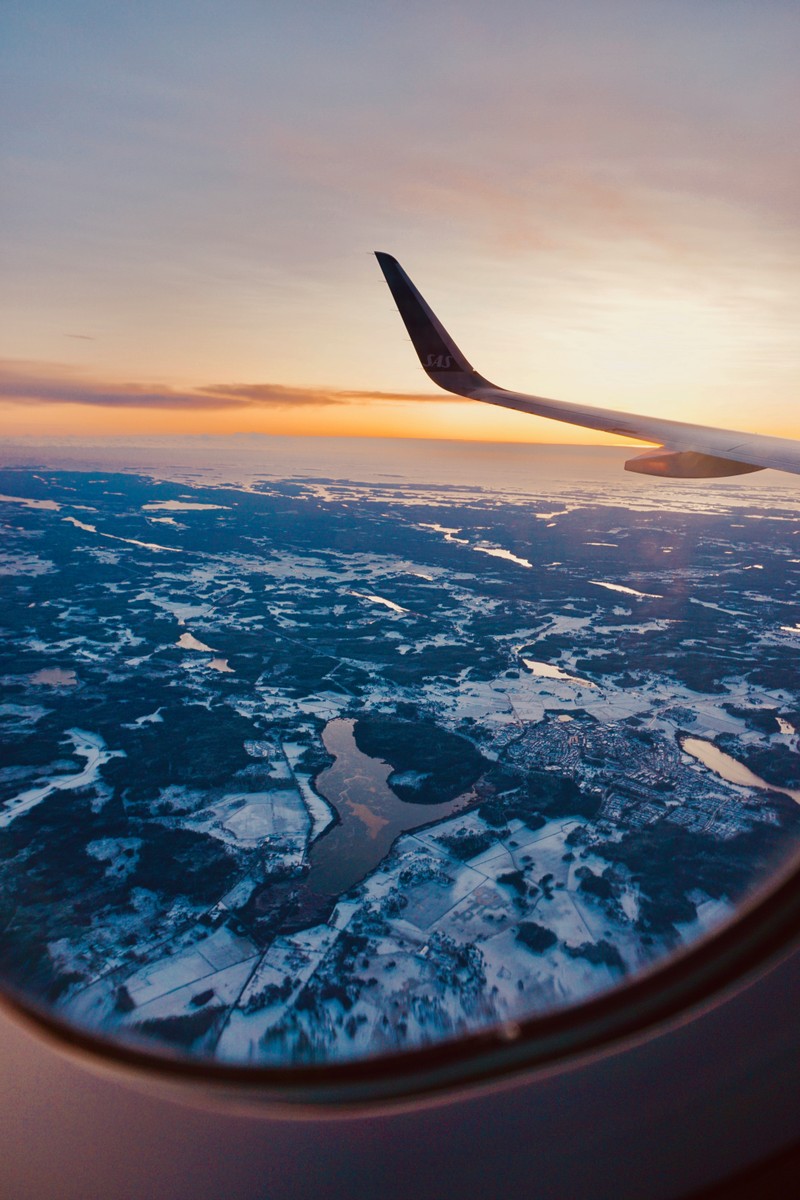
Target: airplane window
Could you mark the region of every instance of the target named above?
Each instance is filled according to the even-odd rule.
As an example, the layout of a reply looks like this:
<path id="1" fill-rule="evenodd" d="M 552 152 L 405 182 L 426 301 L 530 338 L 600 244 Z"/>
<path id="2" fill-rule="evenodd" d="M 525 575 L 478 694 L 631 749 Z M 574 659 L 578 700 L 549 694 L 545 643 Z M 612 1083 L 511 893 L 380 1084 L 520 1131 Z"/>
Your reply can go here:
<path id="1" fill-rule="evenodd" d="M 599 998 L 620 996 L 733 924 L 755 894 L 795 858 L 800 832 L 798 539 L 800 506 L 795 480 L 773 474 L 733 481 L 649 480 L 620 471 L 625 452 L 613 449 L 288 439 L 280 443 L 205 451 L 125 447 L 8 452 L 0 477 L 4 605 L 0 851 L 0 979 L 9 999 L 78 1037 L 165 1062 L 261 1072 L 352 1069 L 471 1044 L 482 1037 L 522 1040 L 540 1021 L 577 1013 Z"/>

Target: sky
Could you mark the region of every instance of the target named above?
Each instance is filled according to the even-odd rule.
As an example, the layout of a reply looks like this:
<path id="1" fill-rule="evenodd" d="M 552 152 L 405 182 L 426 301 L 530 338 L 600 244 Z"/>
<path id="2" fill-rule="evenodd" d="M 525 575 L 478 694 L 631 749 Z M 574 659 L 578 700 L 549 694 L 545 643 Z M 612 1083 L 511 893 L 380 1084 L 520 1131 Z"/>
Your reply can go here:
<path id="1" fill-rule="evenodd" d="M 800 438 L 800 8 L 794 0 L 382 0 L 240 0 L 100 1 L 4 0 L 0 12 L 3 129 L 0 139 L 0 435 L 285 433 L 601 443 L 602 435 L 438 394 L 420 369 L 371 251 L 387 250 L 398 258 L 478 370 L 496 383 L 519 391 L 709 424 Z"/>

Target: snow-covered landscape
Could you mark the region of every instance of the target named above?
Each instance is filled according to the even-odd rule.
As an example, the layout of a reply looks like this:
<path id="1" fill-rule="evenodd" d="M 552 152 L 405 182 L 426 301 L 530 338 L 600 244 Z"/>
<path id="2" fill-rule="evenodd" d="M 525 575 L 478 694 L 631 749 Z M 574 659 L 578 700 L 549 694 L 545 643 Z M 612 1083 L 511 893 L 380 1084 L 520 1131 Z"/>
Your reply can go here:
<path id="1" fill-rule="evenodd" d="M 675 502 L 629 504 L 601 485 L 506 494 L 422 484 L 268 480 L 233 487 L 136 475 L 22 470 L 2 471 L 4 613 L 2 718 L 5 748 L 0 778 L 0 970 L 5 981 L 45 1000 L 73 1021 L 135 1042 L 233 1063 L 329 1062 L 394 1052 L 552 1011 L 606 990 L 716 927 L 797 847 L 800 790 L 796 558 L 800 511 L 789 500 L 762 510 L 758 492 L 674 494 Z"/>

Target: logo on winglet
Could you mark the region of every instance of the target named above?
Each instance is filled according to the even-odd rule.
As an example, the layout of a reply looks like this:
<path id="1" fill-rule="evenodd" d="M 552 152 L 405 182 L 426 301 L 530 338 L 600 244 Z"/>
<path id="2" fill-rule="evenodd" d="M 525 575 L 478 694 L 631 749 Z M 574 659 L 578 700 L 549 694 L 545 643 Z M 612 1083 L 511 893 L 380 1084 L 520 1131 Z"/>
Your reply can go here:
<path id="1" fill-rule="evenodd" d="M 452 356 L 448 354 L 434 354 L 432 353 L 427 355 L 425 366 L 429 369 L 450 369 L 452 365 Z"/>

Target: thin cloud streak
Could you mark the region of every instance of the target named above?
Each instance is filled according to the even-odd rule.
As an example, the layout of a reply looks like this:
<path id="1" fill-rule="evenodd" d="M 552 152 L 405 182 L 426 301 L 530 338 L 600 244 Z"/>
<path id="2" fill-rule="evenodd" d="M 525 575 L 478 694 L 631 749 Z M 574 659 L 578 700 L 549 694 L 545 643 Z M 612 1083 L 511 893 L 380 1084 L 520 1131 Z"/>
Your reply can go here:
<path id="1" fill-rule="evenodd" d="M 76 404 L 96 407 L 201 411 L 206 410 L 285 408 L 304 406 L 329 406 L 371 403 L 427 402 L 432 399 L 457 401 L 457 397 L 411 393 L 398 393 L 293 387 L 270 383 L 252 384 L 215 384 L 188 390 L 179 390 L 164 386 L 146 386 L 127 383 L 118 384 L 68 377 L 75 373 L 66 366 L 61 372 L 56 365 L 45 365 L 0 363 L 0 398 L 14 404 L 27 405 Z"/>

